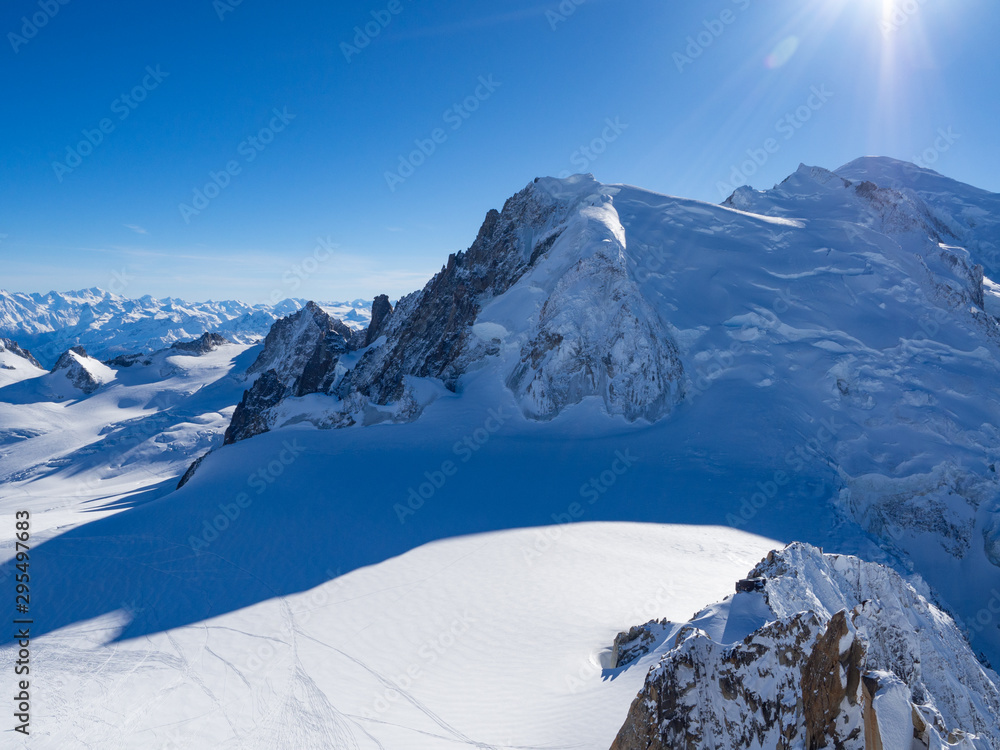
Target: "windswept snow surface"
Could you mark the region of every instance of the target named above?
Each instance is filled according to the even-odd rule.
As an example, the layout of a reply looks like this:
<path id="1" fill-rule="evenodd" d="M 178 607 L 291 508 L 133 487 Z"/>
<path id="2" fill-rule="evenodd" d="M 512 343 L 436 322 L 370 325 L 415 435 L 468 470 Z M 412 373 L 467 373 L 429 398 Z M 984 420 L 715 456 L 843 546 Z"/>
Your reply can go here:
<path id="1" fill-rule="evenodd" d="M 111 747 L 140 750 L 152 747 L 257 749 L 296 748 L 443 750 L 447 748 L 608 748 L 654 657 L 650 655 L 622 671 L 601 667 L 615 634 L 632 621 L 655 615 L 683 621 L 706 600 L 731 592 L 733 580 L 775 545 L 773 541 L 725 528 L 607 523 L 481 534 L 432 543 L 377 565 L 336 577 L 304 593 L 274 598 L 244 609 L 174 629 L 108 645 L 132 617 L 142 616 L 143 603 L 123 599 L 117 610 L 34 640 L 34 734 L 29 743 L 8 736 L 5 747 L 53 748 Z M 185 568 L 201 565 L 192 557 Z"/>

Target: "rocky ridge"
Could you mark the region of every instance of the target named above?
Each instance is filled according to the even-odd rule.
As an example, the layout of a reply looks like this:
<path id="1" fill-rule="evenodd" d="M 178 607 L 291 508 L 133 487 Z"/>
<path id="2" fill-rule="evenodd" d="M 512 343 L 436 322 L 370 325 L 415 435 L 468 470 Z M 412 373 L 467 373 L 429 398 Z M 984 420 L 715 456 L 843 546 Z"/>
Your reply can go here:
<path id="1" fill-rule="evenodd" d="M 97 389 L 114 378 L 114 371 L 99 361 L 89 356 L 85 348 L 81 346 L 74 346 L 61 355 L 52 369 L 51 373 L 62 373 L 72 386 L 87 395 L 94 393 Z"/>
<path id="2" fill-rule="evenodd" d="M 450 255 L 445 266 L 418 292 L 403 297 L 393 309 L 384 295 L 376 299 L 369 328 L 361 335 L 324 316 L 314 303 L 275 325 L 248 375 L 254 379 L 234 417 L 226 442 L 234 442 L 274 427 L 284 414 L 278 406 L 287 399 L 320 392 L 336 398 L 323 415 L 296 415 L 324 427 L 413 420 L 428 401 L 410 386 L 411 379 L 425 379 L 456 392 L 460 378 L 486 358 L 501 354 L 504 332 L 496 338 L 490 332 L 504 328 L 490 323 L 477 331 L 477 319 L 486 306 L 502 297 L 531 272 L 556 276 L 552 290 L 544 300 L 506 380 L 528 416 L 546 420 L 589 395 L 601 396 L 609 413 L 654 420 L 666 414 L 682 395 L 683 366 L 665 323 L 641 295 L 629 273 L 620 240 L 564 267 L 546 261 L 562 238 L 580 246 L 580 235 L 600 230 L 585 227 L 587 206 L 598 208 L 609 200 L 590 176 L 563 181 L 536 181 L 508 200 L 501 211 L 490 210 L 469 250 Z"/>
<path id="3" fill-rule="evenodd" d="M 751 571 L 738 593 L 679 627 L 664 655 L 651 669 L 611 750 L 783 748 L 814 748 L 907 750 L 955 747 L 995 750 L 1000 747 L 1000 695 L 994 674 L 978 662 L 956 623 L 889 568 L 848 556 L 826 555 L 812 546 L 796 543 L 770 555 Z M 734 631 L 726 620 L 747 609 L 762 613 L 761 621 Z M 758 607 L 746 605 L 754 598 Z"/>
<path id="4" fill-rule="evenodd" d="M 0 338 L 0 352 L 6 351 L 25 360 L 36 367 L 41 368 L 42 366 L 32 354 L 30 351 L 19 346 L 17 342 L 6 338 Z"/>

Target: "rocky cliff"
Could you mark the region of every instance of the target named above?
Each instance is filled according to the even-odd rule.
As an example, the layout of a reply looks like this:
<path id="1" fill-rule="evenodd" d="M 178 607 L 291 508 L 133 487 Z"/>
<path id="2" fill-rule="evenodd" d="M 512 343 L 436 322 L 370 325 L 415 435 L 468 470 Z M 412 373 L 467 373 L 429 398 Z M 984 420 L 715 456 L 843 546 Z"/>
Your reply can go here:
<path id="1" fill-rule="evenodd" d="M 114 370 L 88 355 L 86 349 L 81 346 L 74 346 L 61 355 L 52 369 L 52 375 L 62 374 L 73 387 L 87 395 L 91 394 L 106 383 L 114 379 Z"/>
<path id="2" fill-rule="evenodd" d="M 738 586 L 738 593 L 679 627 L 634 702 L 611 750 L 738 750 L 742 748 L 835 748 L 839 750 L 908 750 L 951 747 L 1000 749 L 1000 697 L 995 674 L 980 664 L 953 621 L 889 568 L 848 556 L 828 555 L 805 544 L 794 544 L 782 551 L 770 553 L 747 577 L 754 584 Z M 747 612 L 757 612 L 758 620 L 744 618 Z"/>
<path id="3" fill-rule="evenodd" d="M 32 354 L 26 349 L 19 346 L 17 342 L 6 338 L 0 338 L 0 352 L 9 352 L 14 355 L 23 359 L 37 368 L 43 367 Z"/>
<path id="4" fill-rule="evenodd" d="M 550 279 L 543 299 L 520 310 L 524 328 L 514 333 L 520 337 L 519 356 L 510 364 L 507 382 L 529 417 L 548 419 L 587 396 L 601 396 L 609 413 L 654 420 L 666 414 L 682 394 L 682 364 L 665 322 L 642 296 L 630 275 L 620 241 L 577 256 L 571 264 L 546 260 L 566 231 L 573 248 L 581 248 L 581 235 L 605 229 L 585 214 L 589 206 L 600 207 L 609 200 L 592 178 L 582 176 L 568 181 L 536 181 L 508 200 L 501 211 L 490 210 L 469 250 L 454 254 L 421 291 L 403 297 L 393 309 L 385 295 L 376 298 L 366 332 L 351 331 L 313 304 L 275 324 L 265 340 L 263 351 L 247 374 L 256 379 L 235 413 L 226 440 L 231 443 L 273 428 L 284 420 L 306 420 L 327 428 L 414 418 L 428 402 L 427 389 L 412 388 L 412 379 L 423 379 L 456 392 L 460 378 L 486 358 L 502 354 L 502 340 L 490 334 L 503 326 L 488 324 L 475 331 L 480 314 L 523 280 L 532 272 Z M 332 396 L 324 411 L 299 410 L 285 401 L 315 393 Z"/>

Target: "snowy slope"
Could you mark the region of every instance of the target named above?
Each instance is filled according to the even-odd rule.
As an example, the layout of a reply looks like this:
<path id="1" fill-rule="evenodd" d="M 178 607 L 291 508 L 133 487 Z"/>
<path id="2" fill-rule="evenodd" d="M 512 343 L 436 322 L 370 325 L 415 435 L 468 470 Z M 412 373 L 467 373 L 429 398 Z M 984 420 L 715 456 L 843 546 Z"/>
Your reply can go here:
<path id="1" fill-rule="evenodd" d="M 970 251 L 976 262 L 983 265 L 987 275 L 992 278 L 1000 276 L 1000 195 L 958 182 L 927 168 L 922 168 L 910 163 L 883 157 L 863 157 L 835 170 L 838 175 L 853 181 L 870 181 L 884 188 L 896 189 L 923 202 L 928 208 L 932 216 L 944 226 L 943 232 Z"/>
<path id="2" fill-rule="evenodd" d="M 0 387 L 28 378 L 40 376 L 44 371 L 38 362 L 29 351 L 22 348 L 14 341 L 4 338 L 0 338 Z"/>
<path id="3" fill-rule="evenodd" d="M 38 665 L 35 717 L 39 732 L 28 744 L 10 740 L 7 746 L 57 750 L 88 747 L 147 748 L 330 748 L 434 750 L 445 748 L 609 747 L 652 658 L 619 675 L 602 668 L 610 638 L 628 622 L 658 613 L 681 620 L 709 598 L 725 595 L 735 578 L 774 543 L 732 529 L 626 524 L 585 524 L 556 529 L 528 529 L 434 542 L 376 566 L 340 575 L 304 593 L 282 597 L 166 632 L 107 644 L 146 604 L 125 598 L 113 613 L 63 629 L 32 642 Z"/>
<path id="4" fill-rule="evenodd" d="M 81 345 L 97 359 L 109 359 L 117 355 L 160 350 L 175 342 L 196 338 L 205 332 L 218 332 L 239 343 L 253 343 L 265 335 L 274 321 L 302 307 L 306 300 L 286 299 L 275 305 L 252 305 L 235 301 L 189 303 L 176 298 L 154 299 L 149 296 L 131 299 L 97 288 L 65 293 L 29 294 L 0 291 L 0 335 L 18 340 L 22 345 L 33 349 L 44 366 L 52 366 L 60 354 L 72 346 Z M 362 300 L 322 303 L 325 309 L 351 326 L 364 327 L 369 319 L 370 304 Z"/>
<path id="5" fill-rule="evenodd" d="M 623 692 L 584 704 L 557 691 L 551 705 L 529 692 L 523 714 L 503 712 L 535 684 L 528 671 L 547 650 L 535 647 L 539 633 L 570 632 L 566 648 L 610 653 L 613 634 L 643 620 L 622 617 L 616 591 L 682 563 L 696 567 L 728 552 L 745 531 L 769 539 L 768 547 L 799 540 L 895 566 L 924 595 L 967 622 L 973 648 L 1000 663 L 1000 631 L 988 603 L 1000 581 L 1000 511 L 995 470 L 1000 376 L 997 326 L 976 255 L 940 229 L 946 220 L 928 202 L 897 187 L 880 187 L 805 166 L 773 192 L 737 191 L 727 206 L 665 196 L 588 177 L 538 180 L 490 215 L 469 251 L 452 257 L 426 287 L 380 315 L 377 334 L 360 346 L 332 347 L 326 328 L 300 313 L 287 319 L 296 336 L 275 336 L 276 351 L 258 350 L 221 363 L 198 414 L 212 413 L 209 429 L 195 441 L 188 425 L 178 432 L 186 449 L 170 454 L 149 433 L 136 450 L 134 471 L 150 460 L 159 485 L 137 482 L 151 502 L 82 525 L 84 507 L 71 499 L 80 472 L 70 443 L 92 446 L 87 471 L 105 487 L 109 505 L 133 505 L 96 427 L 123 396 L 126 376 L 155 392 L 152 375 L 119 368 L 115 381 L 65 407 L 16 384 L 0 391 L 0 419 L 19 420 L 16 429 L 78 409 L 79 435 L 51 431 L 34 444 L 15 437 L 16 465 L 37 466 L 37 481 L 15 476 L 3 512 L 29 506 L 43 523 L 51 507 L 64 532 L 37 546 L 33 563 L 47 585 L 38 592 L 40 643 L 70 633 L 72 649 L 53 657 L 54 675 L 76 674 L 100 662 L 116 699 L 144 701 L 118 736 L 125 747 L 176 734 L 176 743 L 240 745 L 240 722 L 199 724 L 202 715 L 262 718 L 260 746 L 309 746 L 304 737 L 323 737 L 329 745 L 386 747 L 609 745 L 643 676 L 633 667 L 601 683 Z M 446 546 L 530 533 L 518 551 L 530 572 L 466 548 L 446 567 L 483 593 L 495 619 L 523 599 L 552 622 L 515 637 L 528 614 L 455 658 L 448 680 L 429 682 L 417 708 L 403 720 L 370 720 L 355 732 L 361 708 L 354 707 L 354 681 L 323 670 L 320 652 L 304 651 L 306 659 L 288 662 L 292 701 L 269 701 L 268 669 L 235 671 L 261 641 L 260 632 L 294 633 L 283 604 L 324 592 L 332 572 L 372 578 L 344 600 L 343 610 L 376 601 L 410 575 L 431 580 L 418 609 L 368 609 L 367 627 L 308 634 L 364 662 L 382 658 L 398 675 L 443 627 L 447 592 L 409 552 L 447 538 Z M 708 525 L 736 527 L 673 558 L 654 528 L 622 541 L 612 535 L 592 545 L 629 561 L 607 563 L 606 573 L 565 551 L 568 566 L 550 580 L 529 564 L 548 546 L 544 534 L 576 534 L 569 522 L 682 523 L 685 538 L 700 538 Z M 179 491 L 168 492 L 190 458 L 221 442 L 220 435 L 243 388 L 252 396 L 260 383 L 299 384 L 309 368 L 314 387 L 260 392 L 240 404 L 262 420 L 235 443 L 213 450 Z M 568 581 L 583 581 L 588 606 L 607 603 L 619 615 L 595 618 L 595 630 L 584 633 L 553 610 L 581 611 L 563 596 Z M 523 669 L 491 700 L 465 685 Z M 718 595 L 704 587 L 696 607 L 650 613 L 677 622 Z M 112 729 L 103 719 L 73 725 L 82 736 L 98 741 Z M 167 706 L 134 687 L 138 679 L 169 688 Z M 200 651 L 215 622 L 235 643 Z M 268 371 L 240 377 L 260 351 Z M 135 650 L 155 643 L 156 660 L 147 663 Z M 509 727 L 527 726 L 524 740 L 503 737 Z"/>
<path id="6" fill-rule="evenodd" d="M 110 367 L 72 350 L 64 355 L 65 366 L 48 373 L 38 369 L 32 376 L 0 388 L 0 504 L 7 513 L 14 507 L 46 511 L 35 519 L 36 533 L 48 527 L 75 525 L 95 515 L 103 515 L 169 492 L 190 461 L 220 442 L 242 388 L 240 374 L 252 360 L 257 347 L 228 344 L 202 355 L 167 348 L 129 367 Z M 7 539 L 2 547 L 9 551 L 14 541 Z"/>

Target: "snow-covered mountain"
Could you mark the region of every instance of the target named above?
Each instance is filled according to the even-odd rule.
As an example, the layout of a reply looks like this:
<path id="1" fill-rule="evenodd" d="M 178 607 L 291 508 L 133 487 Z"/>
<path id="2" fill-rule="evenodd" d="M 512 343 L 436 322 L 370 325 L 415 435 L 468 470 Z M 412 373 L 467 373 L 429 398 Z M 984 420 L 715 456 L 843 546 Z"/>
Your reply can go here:
<path id="1" fill-rule="evenodd" d="M 767 491 L 751 489 L 720 520 L 748 528 L 790 477 L 828 480 L 836 507 L 941 588 L 962 618 L 974 619 L 997 580 L 1000 544 L 997 473 L 1000 364 L 1000 323 L 990 311 L 995 294 L 979 257 L 997 240 L 992 220 L 995 196 L 888 159 L 862 159 L 840 170 L 863 181 L 805 165 L 772 191 L 737 190 L 722 207 L 658 195 L 627 186 L 599 184 L 588 176 L 538 180 L 489 215 L 469 251 L 455 255 L 421 292 L 405 297 L 386 316 L 366 346 L 340 335 L 336 347 L 298 312 L 289 324 L 301 337 L 274 339 L 260 357 L 283 365 L 270 376 L 266 367 L 244 397 L 228 436 L 230 442 L 287 424 L 339 427 L 414 420 L 434 400 L 464 390 L 473 373 L 503 389 L 528 421 L 553 420 L 577 403 L 589 402 L 613 424 L 673 422 L 678 410 L 699 427 L 711 455 L 737 450 Z M 992 623 L 978 642 L 985 652 L 1000 655 L 1000 633 Z M 896 187 L 882 187 L 867 178 L 885 176 Z"/>
<path id="2" fill-rule="evenodd" d="M 1000 746 L 1000 690 L 977 659 L 954 622 L 887 567 L 846 556 L 826 555 L 808 545 L 797 544 L 771 554 L 738 583 L 736 594 L 695 614 L 683 625 L 653 622 L 629 634 L 632 642 L 644 640 L 638 634 L 653 634 L 666 651 L 650 671 L 611 750 L 662 750 L 693 746 L 702 750 L 738 750 L 756 748 L 835 747 L 845 750 L 934 748 L 992 748 Z"/>
<path id="3" fill-rule="evenodd" d="M 28 350 L 24 349 L 15 341 L 0 337 L 0 387 L 19 380 L 31 377 L 36 377 L 42 374 L 42 369 L 41 365 Z"/>
<path id="4" fill-rule="evenodd" d="M 286 299 L 274 305 L 258 304 L 252 305 L 235 301 L 190 303 L 175 298 L 155 299 L 149 296 L 131 299 L 97 288 L 72 292 L 40 294 L 14 293 L 0 290 L 0 336 L 8 337 L 31 349 L 42 364 L 51 367 L 63 352 L 73 346 L 84 346 L 96 359 L 105 360 L 123 354 L 157 351 L 176 342 L 196 338 L 207 332 L 216 332 L 238 343 L 252 343 L 264 337 L 276 320 L 301 308 L 307 300 Z M 322 303 L 324 307 L 353 327 L 365 327 L 370 317 L 370 303 L 360 300 L 349 302 Z"/>
<path id="5" fill-rule="evenodd" d="M 47 512 L 34 519 L 35 534 L 41 534 L 50 525 L 61 525 L 77 511 L 95 517 L 168 493 L 193 458 L 220 444 L 243 385 L 241 375 L 260 347 L 233 344 L 212 333 L 194 342 L 181 342 L 155 353 L 120 357 L 109 366 L 95 359 L 80 347 L 66 351 L 50 373 L 30 363 L 18 364 L 18 378 L 4 382 L 5 370 L 0 370 L 0 505 L 6 510 L 39 497 Z"/>
<path id="6" fill-rule="evenodd" d="M 66 379 L 71 387 L 80 391 L 88 396 L 102 386 L 114 380 L 116 374 L 114 370 L 94 358 L 89 356 L 84 347 L 75 346 L 65 352 L 57 361 L 52 371 L 54 380 Z"/>
<path id="7" fill-rule="evenodd" d="M 31 563 L 45 582 L 35 605 L 47 613 L 36 634 L 55 683 L 90 691 L 89 665 L 101 660 L 130 721 L 124 727 L 102 708 L 47 692 L 46 715 L 92 745 L 112 736 L 122 748 L 162 742 L 165 715 L 178 730 L 176 746 L 515 747 L 610 747 L 650 667 L 674 647 L 659 638 L 728 589 L 764 553 L 797 539 L 838 553 L 836 560 L 800 546 L 779 555 L 795 569 L 762 571 L 767 603 L 724 621 L 731 636 L 683 640 L 678 665 L 692 655 L 713 666 L 721 645 L 750 640 L 738 660 L 795 645 L 799 659 L 851 664 L 848 635 L 877 657 L 844 716 L 863 724 L 866 689 L 878 723 L 914 704 L 941 738 L 954 728 L 983 734 L 978 747 L 999 747 L 960 701 L 977 697 L 989 718 L 992 672 L 974 665 L 972 653 L 1000 664 L 1000 622 L 991 606 L 1000 583 L 1000 495 L 996 467 L 1000 418 L 1000 326 L 989 268 L 997 197 L 891 160 L 868 158 L 835 171 L 804 166 L 771 191 L 739 189 L 721 207 L 576 176 L 534 181 L 486 218 L 470 250 L 452 256 L 423 289 L 399 300 L 375 299 L 368 327 L 347 325 L 323 305 L 297 305 L 253 347 L 228 343 L 206 353 L 161 352 L 111 361 L 114 379 L 59 400 L 42 387 L 59 371 L 0 388 L 0 419 L 10 420 L 3 503 L 34 510 L 44 531 Z M 966 676 L 965 694 L 893 653 L 881 627 L 931 661 L 933 637 Z M 902 620 L 893 606 L 855 611 L 869 594 L 909 603 Z M 803 686 L 772 657 L 761 664 L 793 693 Z M 129 459 L 105 461 L 119 430 Z M 181 396 L 182 409 L 160 403 L 159 387 Z M 804 575 L 803 591 L 773 588 Z M 850 588 L 849 573 L 868 578 L 868 589 Z M 83 476 L 89 483 L 82 499 L 69 490 Z M 662 617 L 642 634 L 629 627 Z M 61 748 L 65 730 L 46 736 Z"/>
<path id="8" fill-rule="evenodd" d="M 249 436 L 283 421 L 307 421 L 338 426 L 413 419 L 444 390 L 456 392 L 461 375 L 492 360 L 501 360 L 505 380 L 526 416 L 547 421 L 591 395 L 600 397 L 608 414 L 653 420 L 668 414 L 683 394 L 683 366 L 667 322 L 641 291 L 629 267 L 624 235 L 612 205 L 612 194 L 589 177 L 537 181 L 507 201 L 502 211 L 490 211 L 469 251 L 453 255 L 422 291 L 407 296 L 386 313 L 364 341 L 346 337 L 334 348 L 312 323 L 315 311 L 302 310 L 287 325 L 296 332 L 267 342 L 261 359 L 283 363 L 278 378 L 286 389 L 295 380 L 295 389 L 279 395 L 274 377 L 262 377 L 248 393 L 238 417 L 254 411 L 253 429 L 233 429 L 233 439 Z M 299 412 L 282 400 L 321 392 L 335 397 L 322 414 Z M 327 362 L 325 376 L 300 377 L 302 364 L 289 370 L 289 362 L 299 362 L 304 355 Z"/>

